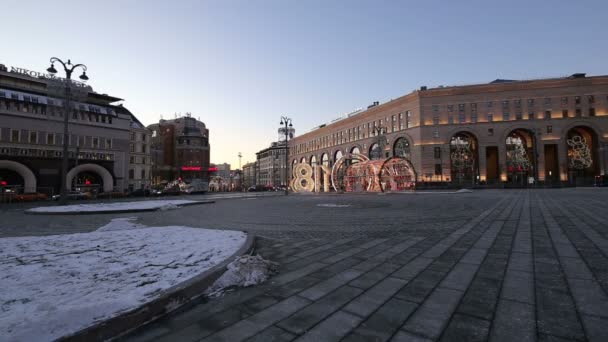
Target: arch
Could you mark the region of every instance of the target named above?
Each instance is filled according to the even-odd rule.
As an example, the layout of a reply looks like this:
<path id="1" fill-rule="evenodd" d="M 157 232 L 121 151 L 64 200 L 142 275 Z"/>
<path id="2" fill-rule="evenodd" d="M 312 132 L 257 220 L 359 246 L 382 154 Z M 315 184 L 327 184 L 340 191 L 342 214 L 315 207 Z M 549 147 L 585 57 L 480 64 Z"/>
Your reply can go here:
<path id="1" fill-rule="evenodd" d="M 504 140 L 506 155 L 506 165 L 507 181 L 513 185 L 525 187 L 529 184 L 530 177 L 537 178 L 535 175 L 537 170 L 536 131 L 532 128 L 518 127 L 508 132 Z"/>
<path id="2" fill-rule="evenodd" d="M 300 161 L 300 163 L 306 163 L 306 158 L 307 157 L 303 156 Z"/>
<path id="3" fill-rule="evenodd" d="M 370 146 L 368 153 L 369 158 L 373 160 L 381 159 L 382 157 L 382 150 L 379 144 L 375 142 L 373 142 Z"/>
<path id="4" fill-rule="evenodd" d="M 399 157 L 402 158 L 409 160 L 411 159 L 411 156 L 410 143 L 408 139 L 404 137 L 398 137 L 393 145 L 393 156 Z"/>
<path id="5" fill-rule="evenodd" d="M 349 152 L 352 154 L 356 153 L 361 154 L 362 148 L 359 144 L 355 144 L 350 148 Z"/>
<path id="6" fill-rule="evenodd" d="M 340 150 L 336 150 L 334 153 L 334 163 L 338 161 L 339 159 L 343 157 L 343 152 Z"/>
<path id="7" fill-rule="evenodd" d="M 103 192 L 111 192 L 113 189 L 113 178 L 109 171 L 103 167 L 99 165 L 95 164 L 82 164 L 73 168 L 67 173 L 66 180 L 67 187 L 71 187 L 72 181 L 75 176 L 79 173 L 85 171 L 89 171 L 97 173 L 102 178 L 103 182 Z"/>
<path id="8" fill-rule="evenodd" d="M 597 126 L 589 122 L 584 120 L 579 120 L 572 122 L 563 127 L 562 135 L 562 139 L 565 141 L 567 138 L 568 134 L 571 129 L 579 127 L 581 128 L 585 128 L 595 133 L 595 136 L 599 138 L 600 137 L 602 136 L 601 132 L 594 126 Z"/>
<path id="9" fill-rule="evenodd" d="M 329 155 L 327 153 L 323 153 L 321 156 L 321 165 L 328 166 L 329 168 Z"/>
<path id="10" fill-rule="evenodd" d="M 35 193 L 36 191 L 37 183 L 36 178 L 33 172 L 26 166 L 20 163 L 14 161 L 6 160 L 0 160 L 0 169 L 6 169 L 11 170 L 18 173 L 22 177 L 24 181 L 24 193 Z"/>
<path id="11" fill-rule="evenodd" d="M 315 155 L 312 155 L 310 158 L 310 163 L 309 165 L 313 166 L 313 167 L 317 165 L 317 159 Z"/>
<path id="12" fill-rule="evenodd" d="M 570 184 L 581 185 L 588 185 L 593 184 L 595 176 L 599 176 L 599 168 L 598 137 L 595 130 L 588 126 L 584 125 L 578 125 L 570 128 L 566 130 L 565 144 L 567 159 L 568 180 Z"/>
<path id="13" fill-rule="evenodd" d="M 473 185 L 479 173 L 478 166 L 479 166 L 478 143 L 478 139 L 473 133 L 466 131 L 459 131 L 451 136 L 449 145 L 450 147 L 450 162 L 451 178 L 452 182 L 457 182 L 461 184 L 468 184 Z"/>

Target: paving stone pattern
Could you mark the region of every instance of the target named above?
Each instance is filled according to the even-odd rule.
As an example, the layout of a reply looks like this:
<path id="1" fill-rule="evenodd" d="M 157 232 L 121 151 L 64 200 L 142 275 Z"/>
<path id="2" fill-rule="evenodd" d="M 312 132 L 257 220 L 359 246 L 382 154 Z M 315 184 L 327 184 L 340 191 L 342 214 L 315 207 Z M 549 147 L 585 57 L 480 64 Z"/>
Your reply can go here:
<path id="1" fill-rule="evenodd" d="M 262 256 L 281 263 L 280 273 L 261 286 L 238 289 L 221 297 L 197 303 L 139 329 L 121 339 L 125 341 L 569 341 L 608 341 L 608 188 L 513 190 L 493 190 L 475 191 L 471 194 L 298 196 L 222 201 L 211 207 L 137 215 L 142 223 L 160 225 L 175 224 L 225 229 L 246 229 L 258 235 L 257 250 Z M 341 208 L 317 207 L 321 203 L 352 204 Z M 95 215 L 96 222 L 105 220 L 101 215 Z"/>

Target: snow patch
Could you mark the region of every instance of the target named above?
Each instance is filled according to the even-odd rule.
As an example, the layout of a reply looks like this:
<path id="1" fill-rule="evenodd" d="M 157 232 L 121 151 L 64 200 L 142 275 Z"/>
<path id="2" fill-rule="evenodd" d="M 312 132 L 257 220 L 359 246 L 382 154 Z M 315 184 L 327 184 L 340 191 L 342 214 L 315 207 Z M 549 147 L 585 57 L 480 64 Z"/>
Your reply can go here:
<path id="1" fill-rule="evenodd" d="M 0 238 L 0 289 L 0 340 L 17 341 L 45 341 L 54 340 L 138 307 L 161 296 L 167 289 L 194 277 L 219 264 L 235 253 L 246 242 L 246 233 L 237 231 L 212 230 L 177 226 L 161 227 L 146 227 L 132 222 L 134 218 L 118 218 L 94 232 L 52 236 Z M 245 282 L 250 283 L 255 281 L 256 277 Z"/>
<path id="2" fill-rule="evenodd" d="M 85 212 L 95 212 L 114 211 L 112 212 L 135 210 L 149 210 L 160 209 L 167 210 L 174 209 L 180 206 L 189 204 L 198 203 L 198 201 L 186 200 L 149 200 L 145 201 L 121 202 L 87 204 L 83 204 L 59 206 L 51 206 L 31 208 L 26 212 L 45 213 L 62 213 Z"/>
<path id="3" fill-rule="evenodd" d="M 236 258 L 234 261 L 227 265 L 227 271 L 219 278 L 215 282 L 205 293 L 211 297 L 216 297 L 221 295 L 228 289 L 232 287 L 246 287 L 259 284 L 267 280 L 270 275 L 277 273 L 278 269 L 278 263 L 272 262 L 264 259 L 259 255 L 254 256 L 245 255 Z"/>

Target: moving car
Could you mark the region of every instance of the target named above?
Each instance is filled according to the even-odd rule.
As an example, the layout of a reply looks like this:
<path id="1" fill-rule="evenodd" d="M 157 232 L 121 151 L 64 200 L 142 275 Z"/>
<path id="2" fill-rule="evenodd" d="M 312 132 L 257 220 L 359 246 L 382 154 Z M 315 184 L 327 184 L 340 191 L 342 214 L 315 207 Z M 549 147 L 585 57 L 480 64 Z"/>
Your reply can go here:
<path id="1" fill-rule="evenodd" d="M 67 194 L 68 199 L 71 200 L 78 200 L 89 199 L 92 197 L 90 193 L 87 193 L 79 191 L 69 191 Z M 59 200 L 60 196 L 60 194 L 56 195 L 53 195 L 52 198 L 54 200 Z"/>

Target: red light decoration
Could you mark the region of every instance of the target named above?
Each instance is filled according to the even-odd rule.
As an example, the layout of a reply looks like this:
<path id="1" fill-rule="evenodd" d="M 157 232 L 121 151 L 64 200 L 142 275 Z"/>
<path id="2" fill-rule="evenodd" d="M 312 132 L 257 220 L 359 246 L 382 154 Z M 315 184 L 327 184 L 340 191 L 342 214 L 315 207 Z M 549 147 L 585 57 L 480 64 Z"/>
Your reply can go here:
<path id="1" fill-rule="evenodd" d="M 214 172 L 218 171 L 218 168 L 216 167 L 209 167 L 208 170 L 210 172 Z"/>
<path id="2" fill-rule="evenodd" d="M 86 179 L 88 180 L 85 180 L 85 185 L 90 185 L 91 184 L 90 180 Z"/>
<path id="3" fill-rule="evenodd" d="M 182 166 L 181 169 L 183 171 L 201 171 L 202 168 L 199 166 Z"/>
<path id="4" fill-rule="evenodd" d="M 0 181 L 0 185 L 5 186 L 7 186 L 9 184 L 5 181 Z"/>

